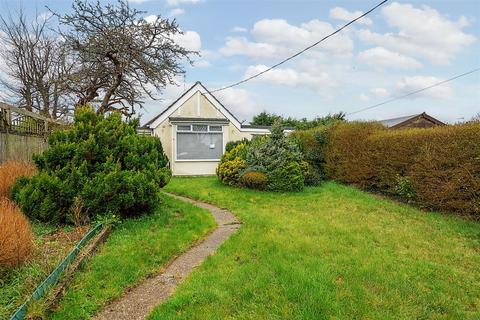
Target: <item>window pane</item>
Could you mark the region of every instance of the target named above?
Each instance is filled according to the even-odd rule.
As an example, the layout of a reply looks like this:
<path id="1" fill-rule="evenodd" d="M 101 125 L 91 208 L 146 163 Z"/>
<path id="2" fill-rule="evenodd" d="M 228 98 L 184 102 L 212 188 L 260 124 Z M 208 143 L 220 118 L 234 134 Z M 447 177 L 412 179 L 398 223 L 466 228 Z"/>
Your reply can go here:
<path id="1" fill-rule="evenodd" d="M 218 126 L 210 125 L 209 128 L 210 131 L 214 131 L 221 132 L 222 130 L 222 126 Z"/>
<path id="2" fill-rule="evenodd" d="M 182 160 L 196 160 L 200 159 L 211 160 L 215 160 L 220 159 L 223 151 L 223 133 L 197 133 L 177 132 L 177 159 Z"/>
<path id="3" fill-rule="evenodd" d="M 199 131 L 206 132 L 208 127 L 207 125 L 197 125 L 199 124 L 195 125 L 196 124 L 192 125 L 193 129 L 193 131 Z"/>
<path id="4" fill-rule="evenodd" d="M 189 131 L 191 130 L 191 126 L 189 125 L 178 125 L 177 128 L 178 131 Z"/>

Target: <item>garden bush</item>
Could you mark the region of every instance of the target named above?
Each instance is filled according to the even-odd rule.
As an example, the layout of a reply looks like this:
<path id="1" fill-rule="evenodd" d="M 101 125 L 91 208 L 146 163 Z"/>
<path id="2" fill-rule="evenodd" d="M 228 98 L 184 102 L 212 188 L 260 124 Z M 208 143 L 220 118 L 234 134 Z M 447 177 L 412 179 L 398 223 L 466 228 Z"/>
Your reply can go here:
<path id="1" fill-rule="evenodd" d="M 267 190 L 276 191 L 298 191 L 303 189 L 305 177 L 300 165 L 303 160 L 303 156 L 294 140 L 285 136 L 281 125 L 278 121 L 271 127 L 271 135 L 259 144 L 253 143 L 249 146 L 247 154 L 247 167 L 256 170 L 267 173 Z"/>
<path id="2" fill-rule="evenodd" d="M 240 158 L 241 157 L 237 157 L 232 160 L 225 161 L 220 163 L 217 168 L 217 175 L 220 181 L 225 184 L 230 185 L 238 185 L 241 173 L 246 167 L 246 161 Z"/>
<path id="3" fill-rule="evenodd" d="M 229 185 L 238 185 L 241 173 L 246 167 L 247 145 L 242 142 L 234 144 L 236 145 L 228 151 L 224 153 L 218 166 L 217 165 L 216 174 L 217 176 L 222 183 Z"/>
<path id="4" fill-rule="evenodd" d="M 308 163 L 308 167 L 301 165 L 305 173 L 305 185 L 318 185 L 325 177 L 325 150 L 328 139 L 328 135 L 333 126 L 338 122 L 332 121 L 328 123 L 312 129 L 295 131 L 292 133 L 292 137 L 299 147 L 304 157 L 304 160 Z"/>
<path id="5" fill-rule="evenodd" d="M 227 142 L 225 148 L 225 152 L 228 152 L 240 144 L 248 145 L 250 141 L 248 139 L 244 138 L 243 139 L 235 141 L 231 141 Z"/>
<path id="6" fill-rule="evenodd" d="M 119 114 L 98 115 L 89 107 L 77 109 L 73 126 L 67 130 L 54 132 L 49 138 L 49 147 L 43 154 L 35 156 L 34 160 L 39 172 L 34 177 L 18 179 L 12 190 L 12 198 L 18 203 L 25 214 L 31 218 L 46 222 L 71 223 L 74 209 L 82 208 L 83 220 L 91 219 L 100 215 L 115 214 L 123 218 L 140 215 L 150 211 L 159 203 L 158 193 L 162 187 L 168 183 L 171 175 L 168 165 L 168 160 L 164 153 L 159 139 L 153 137 L 136 135 L 136 128 L 138 121 L 124 122 Z M 78 212 L 74 212 L 78 220 Z"/>
<path id="7" fill-rule="evenodd" d="M 402 198 L 428 208 L 455 212 L 462 215 L 467 215 L 480 220 L 480 123 L 472 123 L 422 129 L 388 130 L 372 123 L 353 123 L 336 125 L 329 136 L 325 153 L 326 161 L 325 166 L 327 174 L 330 178 L 343 182 L 356 184 L 364 189 L 378 191 Z"/>
<path id="8" fill-rule="evenodd" d="M 24 176 L 28 177 L 34 175 L 36 170 L 35 166 L 32 162 L 16 161 L 5 161 L 0 167 L 0 197 L 8 197 L 10 193 L 10 190 L 14 183 L 17 178 Z"/>
<path id="9" fill-rule="evenodd" d="M 248 172 L 244 172 L 240 178 L 240 183 L 244 186 L 251 189 L 263 190 L 266 189 L 267 183 L 267 177 L 265 173 L 256 171 L 246 171 Z"/>
<path id="10" fill-rule="evenodd" d="M 19 209 L 13 202 L 6 198 L 0 198 L 0 267 L 12 268 L 18 266 L 27 260 L 31 252 L 33 244 L 32 240 L 33 238 L 31 228 L 29 222 Z"/>
<path id="11" fill-rule="evenodd" d="M 278 122 L 272 127 L 270 136 L 258 137 L 247 143 L 235 143 L 235 147 L 223 155 L 216 171 L 218 177 L 221 182 L 230 185 L 243 186 L 258 189 L 265 189 L 273 191 L 297 191 L 303 188 L 306 174 L 308 174 L 310 169 L 307 162 L 302 161 L 303 157 L 297 145 L 291 138 L 285 137 L 281 124 Z"/>

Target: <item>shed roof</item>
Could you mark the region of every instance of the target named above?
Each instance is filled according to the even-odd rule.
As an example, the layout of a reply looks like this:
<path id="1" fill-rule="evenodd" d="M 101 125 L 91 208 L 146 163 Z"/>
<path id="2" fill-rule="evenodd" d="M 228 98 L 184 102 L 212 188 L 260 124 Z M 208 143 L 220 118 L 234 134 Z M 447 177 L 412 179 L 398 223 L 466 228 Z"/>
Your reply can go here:
<path id="1" fill-rule="evenodd" d="M 414 120 L 421 117 L 426 119 L 438 125 L 446 125 L 443 122 L 431 116 L 424 112 L 423 113 L 406 116 L 399 117 L 388 119 L 378 121 L 385 126 L 389 128 L 391 128 L 396 127 Z"/>

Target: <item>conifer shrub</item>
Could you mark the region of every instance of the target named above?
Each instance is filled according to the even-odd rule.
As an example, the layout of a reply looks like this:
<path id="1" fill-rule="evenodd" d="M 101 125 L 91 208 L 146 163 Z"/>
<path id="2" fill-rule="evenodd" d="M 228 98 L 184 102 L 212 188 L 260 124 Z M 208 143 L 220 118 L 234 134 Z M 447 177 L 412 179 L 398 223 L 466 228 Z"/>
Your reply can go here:
<path id="1" fill-rule="evenodd" d="M 171 176 L 166 155 L 158 138 L 137 135 L 136 128 L 138 121 L 124 122 L 119 114 L 101 115 L 95 113 L 92 109 L 86 107 L 77 109 L 73 126 L 67 130 L 54 132 L 49 138 L 49 148 L 33 158 L 39 172 L 32 177 L 18 179 L 12 190 L 12 197 L 20 206 L 23 212 L 30 218 L 45 222 L 64 223 L 73 223 L 72 215 L 77 215 L 76 219 L 84 220 L 92 219 L 99 215 L 114 214 L 124 218 L 148 213 L 158 205 L 160 188 L 167 184 Z M 82 203 L 84 217 L 78 217 L 75 201 Z"/>
<path id="2" fill-rule="evenodd" d="M 26 217 L 22 214 L 20 210 L 13 202 L 6 198 L 0 198 L 0 267 L 9 268 L 17 267 L 27 260 L 31 252 L 33 244 L 33 237 L 30 224 Z"/>
<path id="3" fill-rule="evenodd" d="M 241 157 L 237 157 L 232 160 L 225 161 L 220 163 L 217 168 L 217 175 L 220 181 L 225 184 L 234 186 L 239 184 L 239 180 L 242 172 L 246 167 L 246 161 L 240 158 Z"/>
<path id="4" fill-rule="evenodd" d="M 305 175 L 305 185 L 318 185 L 326 178 L 325 169 L 325 150 L 327 143 L 329 133 L 334 126 L 339 121 L 333 121 L 317 127 L 305 130 L 300 130 L 292 132 L 292 137 L 299 147 L 304 157 L 304 160 L 309 166 L 301 165 Z"/>
<path id="5" fill-rule="evenodd" d="M 241 177 L 248 172 L 259 172 L 264 174 L 267 178 L 265 189 L 273 191 L 297 191 L 303 189 L 305 179 L 304 172 L 309 170 L 302 170 L 303 157 L 297 145 L 292 139 L 285 136 L 281 125 L 278 121 L 271 129 L 271 135 L 267 137 L 257 137 L 247 144 L 241 143 L 223 155 L 216 172 L 220 181 L 226 184 L 249 187 L 249 184 L 242 184 Z"/>

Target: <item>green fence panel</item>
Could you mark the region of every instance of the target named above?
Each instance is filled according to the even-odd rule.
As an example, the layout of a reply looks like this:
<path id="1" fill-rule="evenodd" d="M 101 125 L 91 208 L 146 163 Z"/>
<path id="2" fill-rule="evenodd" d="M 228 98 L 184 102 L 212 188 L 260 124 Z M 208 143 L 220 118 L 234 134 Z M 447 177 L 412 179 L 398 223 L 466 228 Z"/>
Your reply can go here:
<path id="1" fill-rule="evenodd" d="M 75 246 L 69 253 L 50 274 L 34 291 L 30 297 L 22 304 L 12 316 L 9 320 L 23 320 L 26 314 L 28 304 L 32 301 L 38 300 L 47 292 L 49 288 L 55 284 L 60 276 L 65 270 L 74 260 L 77 256 L 81 249 L 101 228 L 103 224 L 98 224 L 87 233 Z"/>

